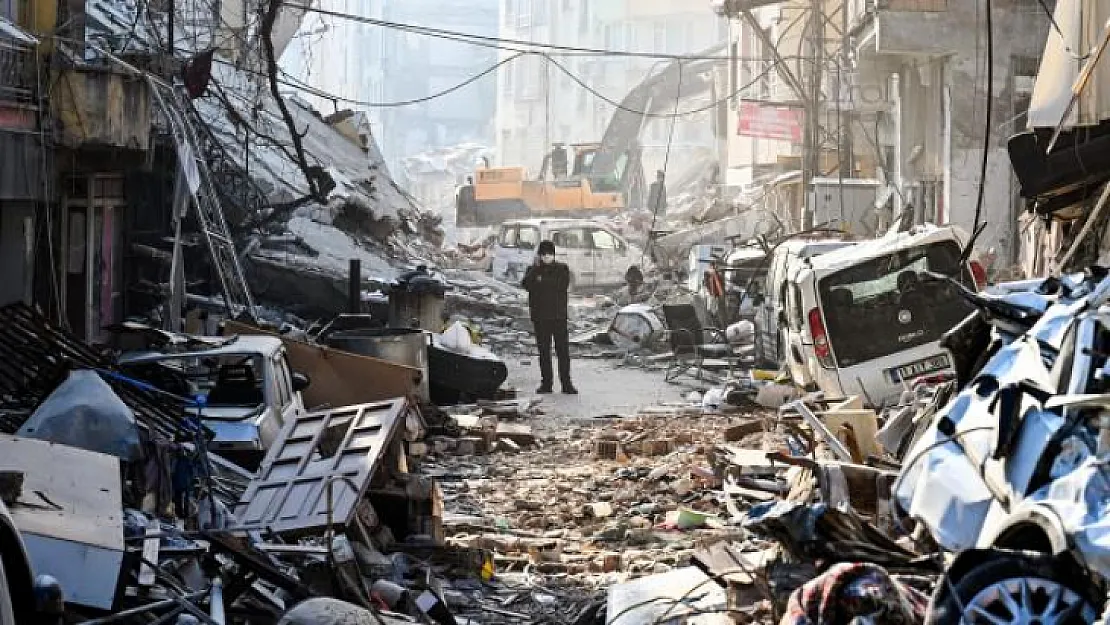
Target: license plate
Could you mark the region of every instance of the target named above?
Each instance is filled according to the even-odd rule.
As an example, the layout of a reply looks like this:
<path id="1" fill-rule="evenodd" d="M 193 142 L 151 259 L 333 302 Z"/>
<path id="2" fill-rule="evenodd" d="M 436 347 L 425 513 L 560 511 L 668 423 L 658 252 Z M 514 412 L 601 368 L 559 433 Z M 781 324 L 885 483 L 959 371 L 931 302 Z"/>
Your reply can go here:
<path id="1" fill-rule="evenodd" d="M 908 380 L 939 371 L 950 368 L 950 361 L 947 354 L 942 354 L 917 361 L 888 370 L 891 379 L 895 382 L 900 382 L 904 380 Z"/>

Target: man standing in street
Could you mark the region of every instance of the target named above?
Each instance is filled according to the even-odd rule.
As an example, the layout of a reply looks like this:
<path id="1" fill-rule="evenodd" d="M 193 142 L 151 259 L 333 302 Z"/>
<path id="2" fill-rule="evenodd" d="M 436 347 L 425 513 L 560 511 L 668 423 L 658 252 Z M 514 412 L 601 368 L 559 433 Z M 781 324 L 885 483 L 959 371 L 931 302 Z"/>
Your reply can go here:
<path id="1" fill-rule="evenodd" d="M 563 394 L 578 394 L 571 381 L 568 327 L 568 292 L 570 284 L 570 271 L 567 265 L 555 260 L 555 244 L 549 240 L 539 242 L 535 262 L 527 269 L 521 285 L 529 293 L 529 309 L 539 353 L 541 376 L 541 385 L 537 391 L 541 394 L 553 393 L 553 376 L 551 358 L 551 343 L 554 342 Z"/>

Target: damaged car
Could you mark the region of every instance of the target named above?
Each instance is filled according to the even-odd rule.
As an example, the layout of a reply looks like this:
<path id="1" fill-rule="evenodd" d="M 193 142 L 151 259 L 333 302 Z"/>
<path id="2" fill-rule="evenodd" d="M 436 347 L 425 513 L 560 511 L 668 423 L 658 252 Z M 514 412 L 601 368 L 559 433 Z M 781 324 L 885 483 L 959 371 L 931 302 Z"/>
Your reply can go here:
<path id="1" fill-rule="evenodd" d="M 274 336 L 239 336 L 217 347 L 183 352 L 148 351 L 125 353 L 119 360 L 120 367 L 126 374 L 154 385 L 160 390 L 189 399 L 203 397 L 198 406 L 190 409 L 215 436 L 209 444 L 210 450 L 247 469 L 255 469 L 288 420 L 306 410 L 300 393 L 310 385 L 308 377 L 290 369 L 282 341 Z"/>
<path id="2" fill-rule="evenodd" d="M 931 272 L 954 277 L 959 285 L 976 288 L 970 266 L 963 257 L 964 237 L 953 227 L 919 226 L 909 230 L 849 246 L 812 258 L 786 282 L 784 300 L 786 363 L 794 382 L 803 387 L 815 388 L 831 396 L 861 395 L 875 408 L 895 402 L 912 380 L 925 376 L 952 373 L 952 355 L 938 344 L 943 334 L 971 313 L 973 307 L 964 299 L 954 283 L 927 279 Z"/>
<path id="3" fill-rule="evenodd" d="M 1098 267 L 1084 275 L 1046 279 L 989 294 L 960 291 L 977 310 L 947 334 L 944 342 L 961 357 L 956 361 L 962 389 L 946 402 L 916 435 L 893 491 L 905 524 L 914 523 L 946 551 L 955 553 L 930 607 L 930 623 L 1084 623 L 1105 622 L 1110 560 L 1110 355 L 1110 279 L 1106 270 Z"/>

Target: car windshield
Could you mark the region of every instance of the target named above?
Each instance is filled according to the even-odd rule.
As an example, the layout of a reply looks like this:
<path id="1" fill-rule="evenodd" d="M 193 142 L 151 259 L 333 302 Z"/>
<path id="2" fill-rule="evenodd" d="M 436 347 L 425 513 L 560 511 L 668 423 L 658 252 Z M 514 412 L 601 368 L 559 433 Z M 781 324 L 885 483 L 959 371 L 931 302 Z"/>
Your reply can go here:
<path id="1" fill-rule="evenodd" d="M 123 364 L 122 367 L 127 374 L 147 382 L 164 391 L 183 397 L 192 398 L 202 394 L 207 396 L 205 408 L 254 408 L 264 404 L 262 356 L 255 354 L 225 354 L 211 357 L 198 356 L 184 357 L 176 356 Z"/>
<path id="2" fill-rule="evenodd" d="M 819 294 L 829 341 L 838 366 L 848 367 L 935 341 L 969 314 L 973 308 L 959 294 L 955 286 L 946 281 L 932 280 L 922 273 L 927 271 L 956 276 L 966 285 L 972 285 L 970 273 L 959 266 L 960 250 L 956 242 L 946 241 L 903 250 L 875 258 L 832 274 L 819 281 Z"/>

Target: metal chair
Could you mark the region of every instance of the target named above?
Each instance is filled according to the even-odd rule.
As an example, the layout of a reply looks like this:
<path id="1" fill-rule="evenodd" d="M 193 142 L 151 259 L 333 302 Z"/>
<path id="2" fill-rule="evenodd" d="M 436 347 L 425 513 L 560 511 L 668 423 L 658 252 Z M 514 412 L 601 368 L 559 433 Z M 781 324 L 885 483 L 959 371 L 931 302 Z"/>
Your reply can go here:
<path id="1" fill-rule="evenodd" d="M 692 303 L 679 305 L 665 305 L 661 308 L 668 327 L 668 340 L 674 359 L 664 376 L 667 382 L 673 381 L 691 369 L 695 369 L 695 379 L 701 380 L 705 370 L 727 370 L 730 376 L 739 359 L 726 339 L 725 332 L 719 328 L 703 326 Z"/>

